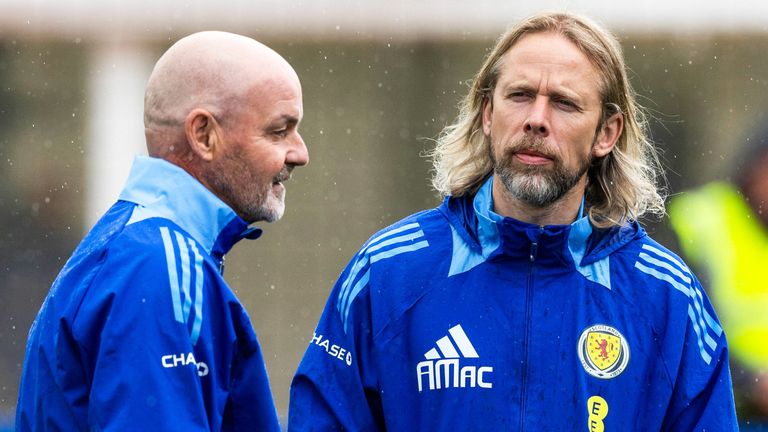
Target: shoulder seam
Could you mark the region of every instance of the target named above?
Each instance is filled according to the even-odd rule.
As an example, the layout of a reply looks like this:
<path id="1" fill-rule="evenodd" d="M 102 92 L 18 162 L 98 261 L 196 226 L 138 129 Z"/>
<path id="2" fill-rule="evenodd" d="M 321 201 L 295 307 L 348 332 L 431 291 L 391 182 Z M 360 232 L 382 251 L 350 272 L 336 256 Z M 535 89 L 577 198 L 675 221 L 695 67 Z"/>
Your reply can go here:
<path id="1" fill-rule="evenodd" d="M 687 316 L 697 337 L 697 343 L 700 355 L 706 364 L 711 364 L 712 356 L 707 348 L 713 353 L 717 350 L 718 342 L 710 335 L 710 331 L 719 339 L 722 335 L 723 331 L 721 327 L 706 309 L 701 291 L 694 282 L 694 277 L 686 265 L 670 253 L 648 244 L 644 244 L 637 257 L 634 267 L 641 272 L 658 280 L 684 294 L 688 299 Z"/>
<path id="2" fill-rule="evenodd" d="M 341 285 L 336 304 L 345 332 L 347 332 L 349 325 L 348 319 L 352 304 L 354 300 L 368 284 L 370 276 L 370 267 L 377 262 L 422 249 L 428 247 L 429 243 L 420 224 L 416 222 L 402 224 L 393 229 L 379 233 L 366 243 L 353 259 L 351 268 Z"/>

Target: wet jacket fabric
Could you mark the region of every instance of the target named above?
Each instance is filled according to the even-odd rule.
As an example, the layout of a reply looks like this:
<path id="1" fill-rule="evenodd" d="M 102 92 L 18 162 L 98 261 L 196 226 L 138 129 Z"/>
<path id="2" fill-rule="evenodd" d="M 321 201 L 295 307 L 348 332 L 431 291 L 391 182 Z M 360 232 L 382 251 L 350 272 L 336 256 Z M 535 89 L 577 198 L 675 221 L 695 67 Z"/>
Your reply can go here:
<path id="1" fill-rule="evenodd" d="M 327 430 L 453 431 L 458 430 L 722 431 L 737 430 L 725 335 L 700 284 L 681 259 L 648 237 L 638 224 L 598 230 L 585 217 L 568 226 L 535 226 L 493 214 L 490 179 L 473 199 L 448 197 L 439 208 L 415 214 L 374 235 L 355 255 L 335 285 L 292 384 L 288 427 L 290 431 Z"/>
<path id="2" fill-rule="evenodd" d="M 236 430 L 280 430 L 260 348 L 248 315 L 219 273 L 224 254 L 241 238 L 257 238 L 261 231 L 249 227 L 233 211 L 181 168 L 158 159 L 137 157 L 126 185 L 118 200 L 84 238 L 55 281 L 31 329 L 25 357 L 16 418 L 17 430 L 146 430 L 179 431 Z"/>

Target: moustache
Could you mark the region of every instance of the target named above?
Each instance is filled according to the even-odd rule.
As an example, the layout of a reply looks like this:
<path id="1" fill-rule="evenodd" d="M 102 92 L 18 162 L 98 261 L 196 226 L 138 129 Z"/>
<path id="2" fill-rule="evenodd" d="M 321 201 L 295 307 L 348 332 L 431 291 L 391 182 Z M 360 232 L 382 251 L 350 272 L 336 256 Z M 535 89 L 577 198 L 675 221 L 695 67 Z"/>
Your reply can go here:
<path id="1" fill-rule="evenodd" d="M 273 178 L 273 183 L 281 183 L 290 179 L 292 175 L 292 173 L 293 167 L 285 166 L 284 166 L 278 175 Z"/>
<path id="2" fill-rule="evenodd" d="M 503 152 L 503 158 L 507 160 L 511 160 L 515 154 L 527 152 L 539 154 L 553 161 L 556 165 L 562 163 L 562 160 L 557 149 L 549 144 L 542 138 L 525 136 L 511 143 Z"/>

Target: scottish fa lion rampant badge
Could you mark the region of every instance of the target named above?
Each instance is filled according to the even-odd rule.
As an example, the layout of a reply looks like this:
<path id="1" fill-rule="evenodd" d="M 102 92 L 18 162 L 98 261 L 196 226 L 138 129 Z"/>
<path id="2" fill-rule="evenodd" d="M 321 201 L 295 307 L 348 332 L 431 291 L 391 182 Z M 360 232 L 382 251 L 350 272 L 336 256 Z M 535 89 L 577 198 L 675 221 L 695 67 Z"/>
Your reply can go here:
<path id="1" fill-rule="evenodd" d="M 623 335 L 616 329 L 606 325 L 598 324 L 585 329 L 580 336 L 578 344 L 578 356 L 586 372 L 595 377 L 602 379 L 608 379 L 616 377 L 624 371 L 628 363 L 630 354 L 627 342 Z"/>

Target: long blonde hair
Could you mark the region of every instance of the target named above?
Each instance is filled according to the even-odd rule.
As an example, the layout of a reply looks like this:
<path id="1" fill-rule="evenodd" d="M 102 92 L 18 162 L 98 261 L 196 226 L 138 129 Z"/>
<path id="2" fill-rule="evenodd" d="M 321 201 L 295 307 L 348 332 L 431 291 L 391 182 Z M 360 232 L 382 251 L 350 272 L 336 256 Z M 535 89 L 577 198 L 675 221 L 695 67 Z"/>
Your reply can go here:
<path id="1" fill-rule="evenodd" d="M 590 219 L 595 226 L 604 227 L 622 225 L 647 213 L 660 216 L 664 214 L 663 186 L 659 187 L 657 182 L 666 183 L 656 149 L 647 137 L 647 123 L 628 78 L 620 45 L 614 36 L 599 26 L 584 18 L 564 13 L 545 13 L 525 20 L 502 35 L 472 82 L 470 91 L 460 105 L 460 112 L 455 122 L 445 128 L 438 138 L 436 146 L 430 153 L 434 165 L 433 186 L 440 194 L 456 196 L 473 195 L 494 170 L 487 141 L 482 128 L 482 112 L 484 100 L 491 97 L 497 83 L 504 54 L 526 34 L 552 32 L 564 36 L 576 45 L 590 60 L 601 76 L 602 117 L 599 126 L 614 113 L 621 113 L 624 118 L 624 129 L 611 153 L 594 161 L 588 171 L 588 181 L 585 200 Z"/>

